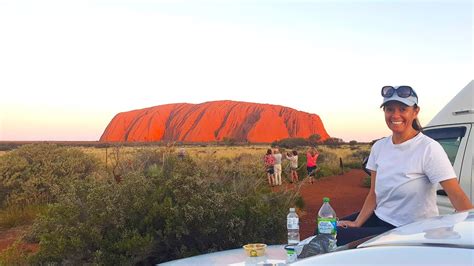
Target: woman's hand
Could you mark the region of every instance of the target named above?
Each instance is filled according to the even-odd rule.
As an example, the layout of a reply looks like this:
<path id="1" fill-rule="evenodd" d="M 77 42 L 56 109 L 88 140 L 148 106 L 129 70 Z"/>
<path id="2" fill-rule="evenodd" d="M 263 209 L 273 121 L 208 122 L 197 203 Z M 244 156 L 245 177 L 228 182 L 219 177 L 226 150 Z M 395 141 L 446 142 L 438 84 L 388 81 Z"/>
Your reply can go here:
<path id="1" fill-rule="evenodd" d="M 344 227 L 342 228 L 355 227 L 359 227 L 359 225 L 357 225 L 355 221 L 339 220 L 341 221 L 337 221 L 337 226 Z"/>

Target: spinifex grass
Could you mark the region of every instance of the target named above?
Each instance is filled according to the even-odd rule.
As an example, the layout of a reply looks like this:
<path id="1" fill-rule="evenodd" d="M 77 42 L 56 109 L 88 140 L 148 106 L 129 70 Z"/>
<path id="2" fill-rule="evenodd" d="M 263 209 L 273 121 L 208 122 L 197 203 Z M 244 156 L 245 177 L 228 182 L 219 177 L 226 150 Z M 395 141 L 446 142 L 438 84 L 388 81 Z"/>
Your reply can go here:
<path id="1" fill-rule="evenodd" d="M 46 205 L 28 205 L 23 207 L 15 206 L 9 206 L 5 208 L 0 210 L 0 229 L 5 229 L 14 227 L 24 225 L 32 224 L 38 215 L 46 210 Z"/>

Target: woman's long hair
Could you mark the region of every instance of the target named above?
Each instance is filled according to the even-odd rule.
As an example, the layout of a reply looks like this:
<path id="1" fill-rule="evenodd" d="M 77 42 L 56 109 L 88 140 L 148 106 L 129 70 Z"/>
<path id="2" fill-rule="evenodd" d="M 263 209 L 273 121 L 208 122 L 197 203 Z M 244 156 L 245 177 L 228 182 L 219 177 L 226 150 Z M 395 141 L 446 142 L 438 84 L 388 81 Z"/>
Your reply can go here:
<path id="1" fill-rule="evenodd" d="M 422 132 L 423 130 L 423 129 L 420 122 L 418 118 L 414 119 L 412 123 L 412 127 L 417 131 Z M 416 109 L 420 109 L 419 108 L 416 103 L 413 107 Z"/>

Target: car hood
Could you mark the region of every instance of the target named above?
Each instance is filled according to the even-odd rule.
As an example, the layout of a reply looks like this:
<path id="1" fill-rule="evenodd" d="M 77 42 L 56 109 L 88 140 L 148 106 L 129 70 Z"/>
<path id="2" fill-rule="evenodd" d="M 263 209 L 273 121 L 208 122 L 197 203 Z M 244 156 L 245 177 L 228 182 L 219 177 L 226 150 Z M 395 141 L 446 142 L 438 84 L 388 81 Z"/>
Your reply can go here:
<path id="1" fill-rule="evenodd" d="M 358 246 L 360 248 L 391 245 L 415 246 L 426 245 L 434 245 L 453 246 L 474 249 L 474 208 L 473 210 L 446 215 L 438 216 L 409 224 L 396 228 L 374 238 Z"/>

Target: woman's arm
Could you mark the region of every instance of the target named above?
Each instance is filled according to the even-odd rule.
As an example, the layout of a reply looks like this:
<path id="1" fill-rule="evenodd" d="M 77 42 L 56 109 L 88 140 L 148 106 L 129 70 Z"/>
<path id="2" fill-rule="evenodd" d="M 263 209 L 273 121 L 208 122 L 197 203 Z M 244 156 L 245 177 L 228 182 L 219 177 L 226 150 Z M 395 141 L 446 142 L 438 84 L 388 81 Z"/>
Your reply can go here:
<path id="1" fill-rule="evenodd" d="M 376 207 L 376 203 L 375 186 L 376 173 L 375 171 L 371 171 L 371 185 L 369 193 L 366 198 L 364 202 L 363 206 L 358 216 L 355 221 L 345 221 L 343 220 L 338 222 L 339 227 L 340 226 L 347 227 L 361 227 L 368 219 L 373 213 Z"/>
<path id="2" fill-rule="evenodd" d="M 439 182 L 447 194 L 450 201 L 456 210 L 457 211 L 462 211 L 467 210 L 473 208 L 473 206 L 468 198 L 458 183 L 457 178 L 454 178 Z"/>

